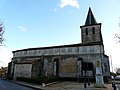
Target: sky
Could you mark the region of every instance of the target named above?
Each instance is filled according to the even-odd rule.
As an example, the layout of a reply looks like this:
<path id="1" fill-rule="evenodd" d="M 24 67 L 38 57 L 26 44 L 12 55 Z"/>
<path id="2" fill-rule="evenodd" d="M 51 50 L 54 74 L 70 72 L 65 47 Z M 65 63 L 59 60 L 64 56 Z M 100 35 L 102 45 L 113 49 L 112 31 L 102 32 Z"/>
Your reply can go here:
<path id="1" fill-rule="evenodd" d="M 110 65 L 112 60 L 113 69 L 117 67 L 120 67 L 120 54 L 119 56 L 120 48 L 120 44 L 115 37 L 115 33 L 116 33 L 120 34 L 120 29 L 119 25 L 120 21 L 120 0 L 0 0 L 0 21 L 3 22 L 5 31 L 4 36 L 5 37 L 4 46 L 0 46 L 0 67 L 3 66 L 7 66 L 13 56 L 12 51 L 28 48 L 41 47 L 72 44 L 81 43 L 81 35 L 80 26 L 84 25 L 87 15 L 89 7 L 91 7 L 93 13 L 98 23 L 102 23 L 102 28 L 101 28 L 103 40 L 104 42 L 105 52 L 108 56 L 112 56 L 110 58 Z"/>

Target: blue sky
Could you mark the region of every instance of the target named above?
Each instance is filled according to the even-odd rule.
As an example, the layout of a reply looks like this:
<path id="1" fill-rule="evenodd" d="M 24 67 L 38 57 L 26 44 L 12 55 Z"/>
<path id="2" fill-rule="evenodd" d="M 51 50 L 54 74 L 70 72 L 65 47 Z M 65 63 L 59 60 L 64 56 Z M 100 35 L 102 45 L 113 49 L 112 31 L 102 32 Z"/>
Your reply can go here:
<path id="1" fill-rule="evenodd" d="M 48 46 L 71 44 L 80 43 L 81 41 L 80 26 L 84 25 L 88 11 L 88 10 L 90 6 L 96 19 L 98 23 L 102 23 L 102 32 L 105 48 L 105 53 L 110 56 L 111 54 L 114 67 L 116 67 L 120 66 L 119 61 L 120 57 L 119 53 L 120 49 L 120 44 L 116 43 L 116 39 L 114 38 L 115 33 L 120 33 L 119 27 L 120 7 L 120 0 L 68 0 L 0 0 L 0 21 L 4 23 L 5 32 L 4 36 L 6 40 L 5 40 L 4 44 L 7 46 L 3 47 L 0 47 L 0 54 L 1 52 L 0 59 L 0 66 L 6 66 L 9 61 L 11 61 L 12 55 L 12 51 L 25 48 L 39 47 Z"/>

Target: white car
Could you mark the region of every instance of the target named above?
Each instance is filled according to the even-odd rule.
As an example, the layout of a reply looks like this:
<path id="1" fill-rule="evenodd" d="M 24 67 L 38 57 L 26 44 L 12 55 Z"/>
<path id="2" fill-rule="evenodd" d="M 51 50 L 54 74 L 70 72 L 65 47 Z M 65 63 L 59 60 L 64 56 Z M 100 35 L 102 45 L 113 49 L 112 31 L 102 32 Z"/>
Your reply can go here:
<path id="1" fill-rule="evenodd" d="M 111 78 L 113 81 L 115 79 L 112 75 Z"/>
<path id="2" fill-rule="evenodd" d="M 120 80 L 120 75 L 119 75 L 115 77 L 115 80 Z"/>

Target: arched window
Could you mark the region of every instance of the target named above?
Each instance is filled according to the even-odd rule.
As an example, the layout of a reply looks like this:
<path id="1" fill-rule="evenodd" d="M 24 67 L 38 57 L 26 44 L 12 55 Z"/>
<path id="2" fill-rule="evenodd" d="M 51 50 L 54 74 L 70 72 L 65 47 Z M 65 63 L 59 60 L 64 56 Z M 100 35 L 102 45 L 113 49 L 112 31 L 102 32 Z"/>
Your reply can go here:
<path id="1" fill-rule="evenodd" d="M 54 76 L 58 76 L 59 74 L 59 59 L 57 57 L 55 60 L 54 58 L 53 67 L 53 74 Z"/>
<path id="2" fill-rule="evenodd" d="M 82 58 L 78 58 L 77 61 L 77 75 L 78 77 L 82 76 L 82 63 L 83 59 Z"/>
<path id="3" fill-rule="evenodd" d="M 92 33 L 95 34 L 95 27 L 92 28 Z"/>
<path id="4" fill-rule="evenodd" d="M 88 35 L 88 28 L 84 29 L 86 30 L 86 35 Z"/>

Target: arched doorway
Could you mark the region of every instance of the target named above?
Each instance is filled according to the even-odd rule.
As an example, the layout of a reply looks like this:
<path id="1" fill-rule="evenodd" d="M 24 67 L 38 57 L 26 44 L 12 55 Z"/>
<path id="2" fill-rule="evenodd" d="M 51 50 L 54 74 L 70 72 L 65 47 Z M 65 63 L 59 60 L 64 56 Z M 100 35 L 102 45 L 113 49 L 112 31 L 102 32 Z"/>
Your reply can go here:
<path id="1" fill-rule="evenodd" d="M 93 78 L 93 63 L 91 62 L 82 62 L 82 65 L 83 77 L 89 78 Z"/>

